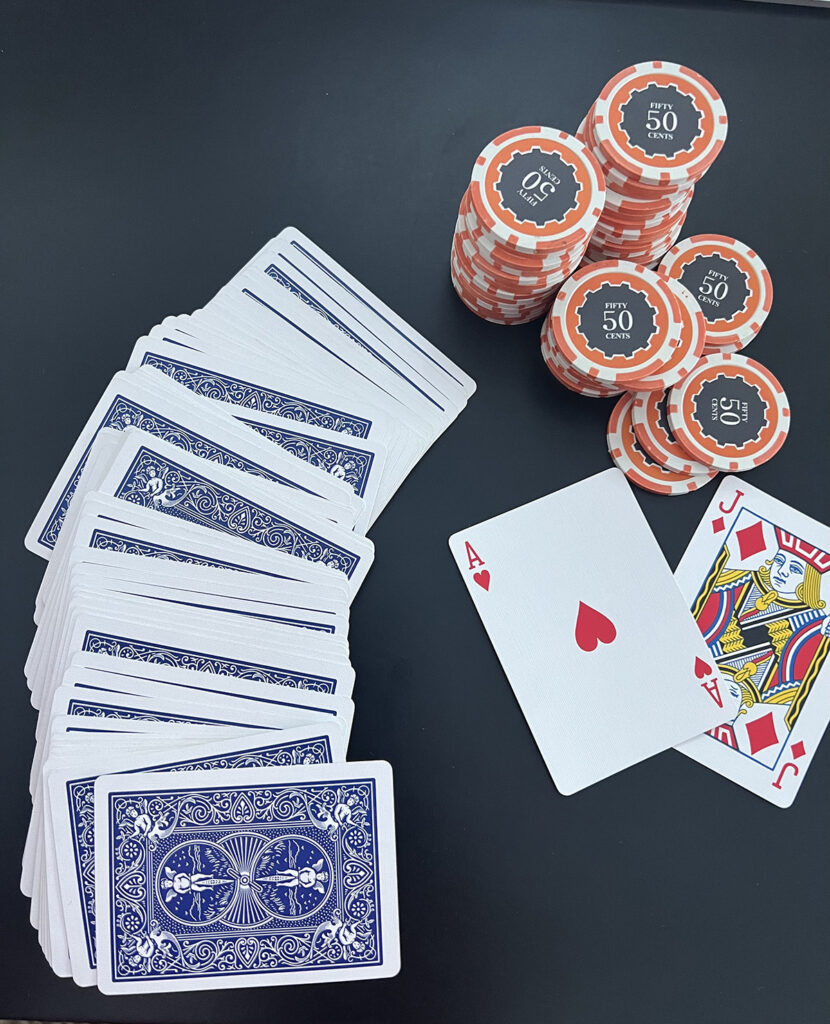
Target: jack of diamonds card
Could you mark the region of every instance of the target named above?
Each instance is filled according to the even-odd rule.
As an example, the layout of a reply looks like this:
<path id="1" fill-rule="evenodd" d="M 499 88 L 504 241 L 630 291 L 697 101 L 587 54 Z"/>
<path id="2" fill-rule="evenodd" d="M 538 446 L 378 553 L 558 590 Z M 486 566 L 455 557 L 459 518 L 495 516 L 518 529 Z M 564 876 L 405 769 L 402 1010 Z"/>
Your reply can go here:
<path id="1" fill-rule="evenodd" d="M 706 733 L 678 746 L 680 751 L 780 807 L 791 806 L 830 718 L 830 678 L 827 667 L 830 650 L 830 529 L 737 478 L 727 476 L 718 489 L 677 570 L 676 578 L 720 673 L 739 702 L 737 713 Z"/>

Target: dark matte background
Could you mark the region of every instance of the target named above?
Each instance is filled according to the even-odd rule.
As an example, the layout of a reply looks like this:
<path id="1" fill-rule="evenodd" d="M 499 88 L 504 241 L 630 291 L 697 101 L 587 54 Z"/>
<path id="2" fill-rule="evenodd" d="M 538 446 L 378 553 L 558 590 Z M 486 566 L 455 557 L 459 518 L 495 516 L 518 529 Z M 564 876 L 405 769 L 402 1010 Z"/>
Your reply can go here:
<path id="1" fill-rule="evenodd" d="M 605 427 L 611 404 L 572 396 L 553 382 L 540 360 L 537 327 L 502 328 L 477 320 L 453 295 L 448 278 L 448 253 L 458 202 L 480 146 L 507 127 L 544 122 L 573 131 L 607 78 L 633 61 L 661 58 L 689 64 L 720 89 L 731 117 L 727 146 L 696 192 L 687 231 L 731 233 L 758 248 L 776 283 L 773 312 L 751 351 L 783 380 L 794 410 L 790 440 L 776 459 L 746 478 L 818 519 L 828 514 L 827 327 L 830 12 L 747 3 L 477 2 L 301 2 L 51 3 L 6 1 L 0 9 L 5 223 L 2 318 L 6 367 L 2 415 L 8 418 L 1 535 L 6 539 L 3 656 L 0 1016 L 110 1022 L 382 1022 L 614 1024 L 826 1023 L 829 1016 L 830 741 L 820 750 L 792 810 L 775 808 L 671 750 L 569 799 L 557 795 L 447 551 L 450 533 L 606 468 Z M 42 957 L 17 880 L 29 805 L 27 778 L 35 720 L 22 674 L 41 562 L 21 547 L 25 529 L 94 403 L 137 337 L 165 316 L 199 307 L 269 237 L 295 223 L 475 377 L 479 388 L 466 411 L 419 465 L 375 528 L 376 564 L 353 608 L 351 646 L 358 679 L 351 758 L 387 758 L 395 768 L 403 970 L 397 979 L 356 984 L 111 998 L 54 977 Z M 638 495 L 671 565 L 676 563 L 714 491 L 681 498 Z"/>

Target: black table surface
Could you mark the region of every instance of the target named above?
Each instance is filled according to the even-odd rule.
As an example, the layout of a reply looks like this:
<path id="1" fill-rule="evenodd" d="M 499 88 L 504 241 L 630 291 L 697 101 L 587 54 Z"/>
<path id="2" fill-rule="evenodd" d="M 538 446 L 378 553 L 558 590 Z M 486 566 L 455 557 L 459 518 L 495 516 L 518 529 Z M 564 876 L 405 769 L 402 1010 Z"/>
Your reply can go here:
<path id="1" fill-rule="evenodd" d="M 3 657 L 0 1017 L 128 1022 L 518 1022 L 685 1024 L 825 1022 L 830 1014 L 827 950 L 830 912 L 830 741 L 819 751 L 793 808 L 781 811 L 671 750 L 567 799 L 556 792 L 447 550 L 449 534 L 608 467 L 605 431 L 611 404 L 570 395 L 551 379 L 540 358 L 537 325 L 503 329 L 473 317 L 450 290 L 448 256 L 457 205 L 480 147 L 509 126 L 542 123 L 573 131 L 608 77 L 632 62 L 661 58 L 689 65 L 710 78 L 725 99 L 730 121 L 727 145 L 695 193 L 686 231 L 733 234 L 761 252 L 775 281 L 775 306 L 751 351 L 783 380 L 794 410 L 789 441 L 777 456 L 746 479 L 820 520 L 828 515 L 827 325 L 830 14 L 821 10 L 747 3 L 503 2 L 301 2 L 50 3 L 9 0 L 0 7 L 0 70 L 3 95 L 5 447 Z M 350 644 L 357 677 L 351 759 L 385 758 L 395 767 L 402 968 L 396 979 L 350 984 L 111 998 L 54 977 L 42 956 L 17 882 L 30 805 L 27 783 L 35 720 L 22 673 L 42 563 L 22 548 L 22 536 L 75 436 L 113 373 L 125 366 L 133 341 L 165 316 L 200 307 L 263 242 L 288 224 L 297 225 L 469 372 L 479 385 L 467 409 L 419 464 L 373 530 L 376 563 L 353 607 Z M 637 495 L 671 565 L 676 564 L 714 490 L 710 488 L 682 498 Z"/>

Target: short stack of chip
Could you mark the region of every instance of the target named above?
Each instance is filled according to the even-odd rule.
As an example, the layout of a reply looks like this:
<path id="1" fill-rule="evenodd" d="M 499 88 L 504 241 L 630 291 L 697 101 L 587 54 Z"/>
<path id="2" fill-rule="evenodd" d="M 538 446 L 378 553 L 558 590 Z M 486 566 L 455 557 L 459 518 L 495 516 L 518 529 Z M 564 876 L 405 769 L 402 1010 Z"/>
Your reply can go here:
<path id="1" fill-rule="evenodd" d="M 560 289 L 541 331 L 542 354 L 552 375 L 568 389 L 591 398 L 620 396 L 609 421 L 607 439 L 610 456 L 632 483 L 658 494 L 683 494 L 704 486 L 721 471 L 739 472 L 761 464 L 778 451 L 788 434 L 790 412 L 786 396 L 778 380 L 758 362 L 728 351 L 705 352 L 709 326 L 698 302 L 681 281 L 626 261 L 610 260 L 582 266 Z"/>
<path id="2" fill-rule="evenodd" d="M 609 81 L 593 104 L 577 133 L 600 163 L 607 182 L 606 205 L 587 248 L 586 260 L 625 259 L 649 266 L 657 262 L 679 237 L 696 183 L 710 167 L 725 141 L 728 121 L 725 106 L 713 86 L 697 72 L 673 63 L 654 61 L 626 68 Z"/>
<path id="3" fill-rule="evenodd" d="M 706 320 L 705 353 L 737 352 L 742 349 L 757 335 L 771 308 L 773 291 L 770 274 L 761 258 L 749 247 L 733 238 L 719 235 L 696 235 L 683 240 L 668 251 L 660 263 L 659 272 L 669 278 L 680 282 L 695 296 Z"/>
<path id="4" fill-rule="evenodd" d="M 462 302 L 480 317 L 499 324 L 524 324 L 545 314 L 560 284 L 579 266 L 603 208 L 606 184 L 598 163 L 583 143 L 567 133 L 551 128 L 534 126 L 514 129 L 495 138 L 479 155 L 459 210 L 451 253 L 451 281 Z"/>

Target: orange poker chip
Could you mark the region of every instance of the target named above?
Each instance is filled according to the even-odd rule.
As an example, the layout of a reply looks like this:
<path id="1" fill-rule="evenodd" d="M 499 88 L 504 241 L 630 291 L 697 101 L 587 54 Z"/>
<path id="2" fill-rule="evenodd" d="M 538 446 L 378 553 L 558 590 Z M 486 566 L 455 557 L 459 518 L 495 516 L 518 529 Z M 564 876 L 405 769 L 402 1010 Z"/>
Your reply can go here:
<path id="1" fill-rule="evenodd" d="M 636 436 L 646 453 L 667 469 L 684 474 L 704 474 L 710 471 L 709 467 L 691 458 L 684 448 L 677 442 L 670 428 L 667 413 L 668 396 L 666 392 L 634 392 L 632 410 L 633 428 Z"/>
<path id="2" fill-rule="evenodd" d="M 589 236 L 604 203 L 605 182 L 596 160 L 578 139 L 559 130 L 541 126 L 528 126 L 505 132 L 488 144 L 476 160 L 470 184 L 470 200 L 476 216 L 486 231 L 505 246 L 530 254 L 568 249 Z"/>
<path id="3" fill-rule="evenodd" d="M 628 389 L 639 392 L 663 391 L 677 384 L 693 370 L 705 352 L 706 323 L 702 313 L 694 297 L 678 282 L 672 279 L 666 279 L 667 284 L 676 297 L 681 318 L 680 341 L 668 362 L 655 375 L 641 378 Z"/>
<path id="4" fill-rule="evenodd" d="M 684 185 L 699 179 L 711 164 L 721 149 L 727 134 L 727 116 L 723 101 L 710 82 L 691 69 L 665 61 L 653 61 L 634 65 L 618 73 L 604 87 L 593 107 L 592 125 L 594 138 L 604 158 L 630 180 L 656 186 Z"/>
<path id="5" fill-rule="evenodd" d="M 696 235 L 683 240 L 672 248 L 661 261 L 660 272 L 681 282 L 697 298 L 707 322 L 707 346 L 723 346 L 728 351 L 742 348 L 757 335 L 771 308 L 773 292 L 770 274 L 758 254 L 743 243 L 731 237 L 716 235 Z"/>
<path id="6" fill-rule="evenodd" d="M 625 384 L 656 373 L 668 363 L 680 340 L 681 317 L 671 293 L 656 274 L 642 266 L 624 261 L 608 260 L 583 267 L 563 284 L 551 309 L 550 322 L 557 345 L 568 363 L 587 377 L 597 379 L 607 384 Z"/>
<path id="7" fill-rule="evenodd" d="M 775 376 L 763 365 L 741 354 L 725 353 L 704 356 L 693 371 L 669 392 L 668 417 L 673 435 L 691 457 L 713 468 L 728 472 L 743 472 L 766 462 L 781 448 L 788 434 L 790 423 L 790 406 L 783 388 Z"/>
<path id="8" fill-rule="evenodd" d="M 614 397 L 622 393 L 621 389 L 606 385 L 596 380 L 585 377 L 570 366 L 558 350 L 554 338 L 547 322 L 544 322 L 541 333 L 541 344 L 543 357 L 549 370 L 564 386 L 584 396 L 598 398 Z"/>
<path id="9" fill-rule="evenodd" d="M 649 456 L 640 444 L 634 431 L 632 414 L 634 402 L 633 396 L 627 394 L 620 398 L 613 410 L 608 424 L 607 439 L 609 453 L 616 466 L 622 470 L 631 482 L 642 488 L 658 494 L 673 495 L 692 492 L 704 486 L 717 476 L 717 470 L 709 470 L 700 474 L 681 473 L 666 468 Z"/>

